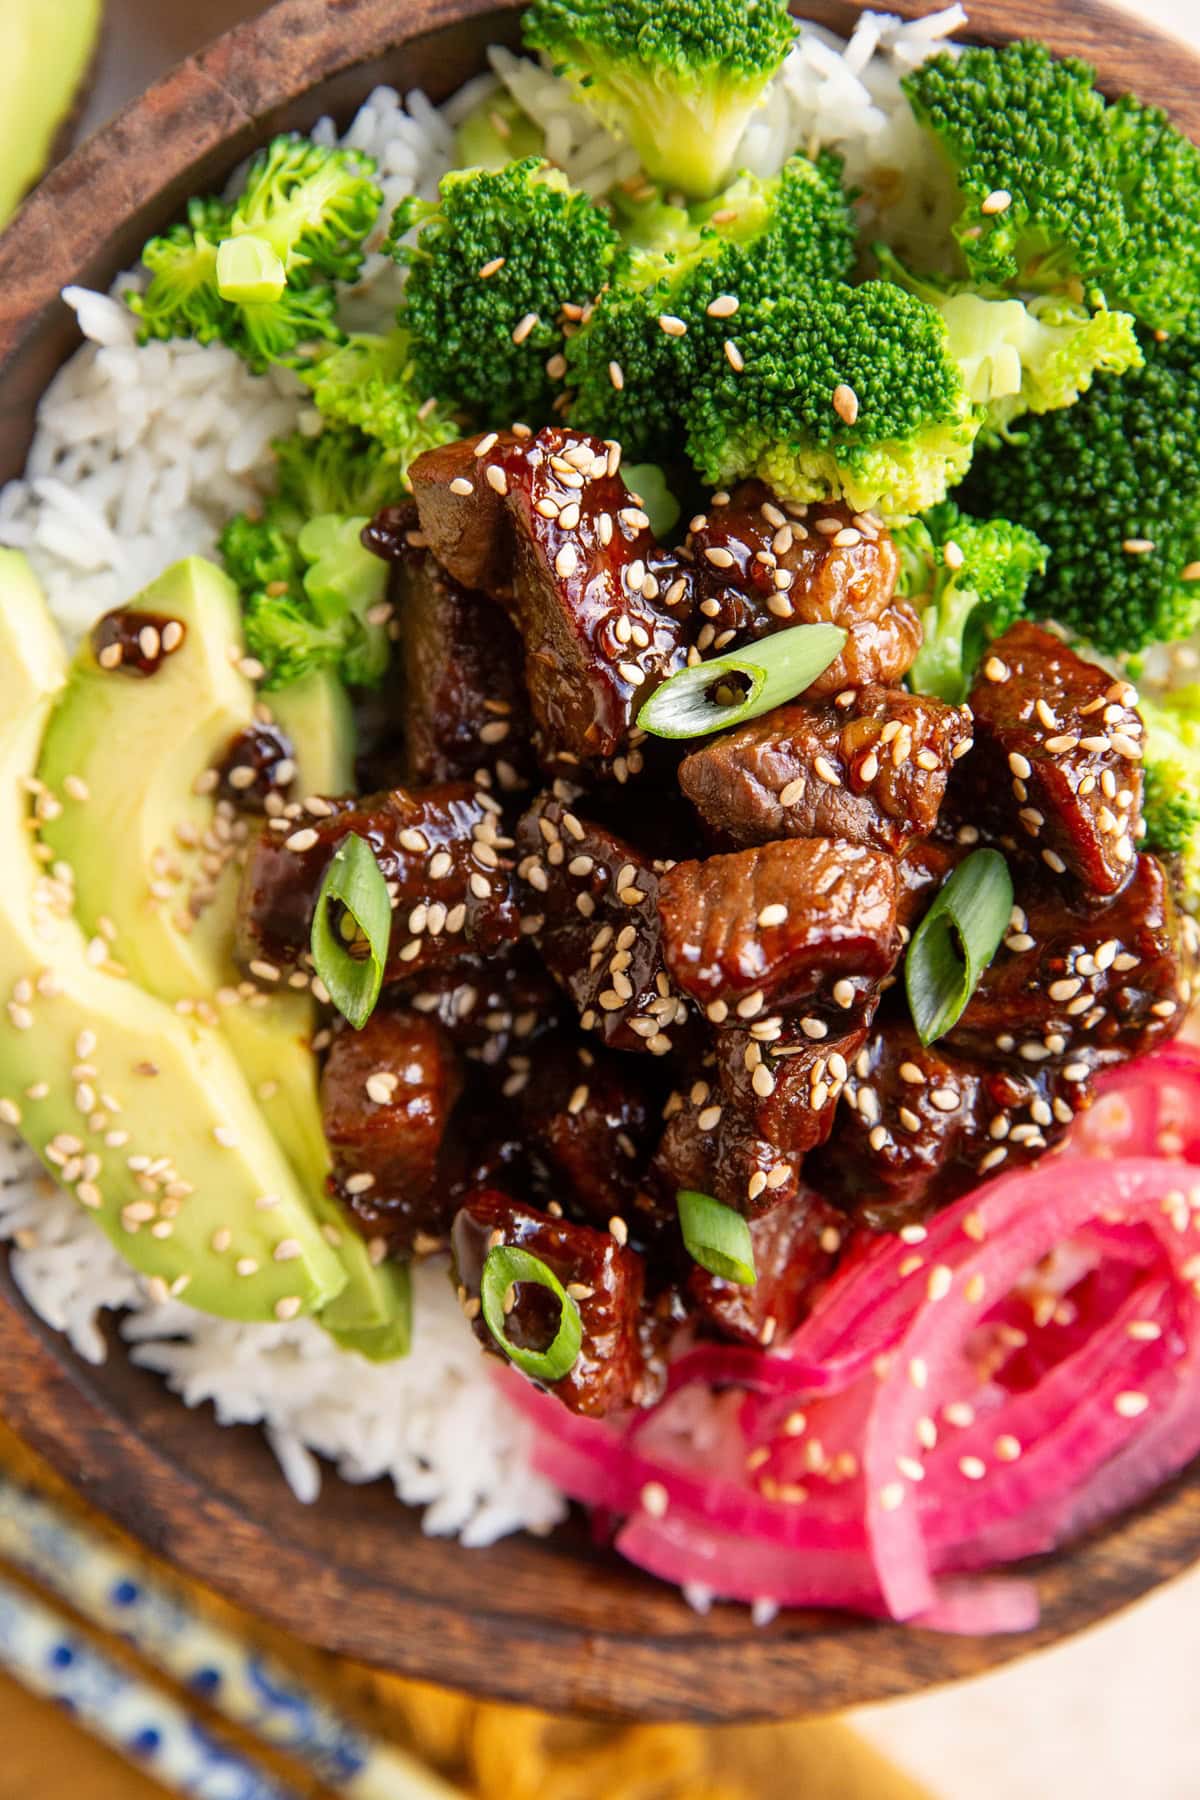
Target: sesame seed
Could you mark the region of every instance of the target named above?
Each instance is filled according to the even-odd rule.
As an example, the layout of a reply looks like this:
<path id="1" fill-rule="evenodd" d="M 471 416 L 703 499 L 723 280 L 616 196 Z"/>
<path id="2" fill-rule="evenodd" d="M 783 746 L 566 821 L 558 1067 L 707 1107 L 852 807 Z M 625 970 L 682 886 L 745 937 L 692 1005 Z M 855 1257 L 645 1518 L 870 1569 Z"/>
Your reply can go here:
<path id="1" fill-rule="evenodd" d="M 960 1471 L 965 1478 L 975 1481 L 983 1479 L 987 1472 L 985 1463 L 979 1458 L 975 1456 L 965 1456 L 959 1459 L 958 1466 Z"/>
<path id="2" fill-rule="evenodd" d="M 845 424 L 852 425 L 857 421 L 859 414 L 859 399 L 854 389 L 847 384 L 841 383 L 835 387 L 832 397 L 833 409 Z"/>
<path id="3" fill-rule="evenodd" d="M 628 1228 L 626 1222 L 619 1215 L 615 1215 L 608 1220 L 608 1230 L 620 1246 L 624 1247 L 628 1241 Z"/>
<path id="4" fill-rule="evenodd" d="M 745 359 L 738 347 L 732 340 L 726 339 L 724 345 L 724 355 L 731 368 L 738 373 L 743 372 L 745 365 Z"/>
<path id="5" fill-rule="evenodd" d="M 899 1067 L 898 1072 L 901 1080 L 911 1085 L 919 1086 L 924 1085 L 926 1078 L 924 1073 L 920 1067 L 911 1061 L 904 1061 Z"/>
<path id="6" fill-rule="evenodd" d="M 619 392 L 623 390 L 625 383 L 625 377 L 620 364 L 614 360 L 608 363 L 608 374 L 612 387 Z"/>
<path id="7" fill-rule="evenodd" d="M 555 560 L 555 569 L 560 578 L 568 578 L 576 572 L 578 557 L 574 546 L 568 543 L 561 546 L 557 553 Z"/>
<path id="8" fill-rule="evenodd" d="M 1114 1409 L 1120 1417 L 1131 1419 L 1138 1417 L 1149 1408 L 1149 1398 L 1143 1393 L 1127 1390 L 1116 1394 L 1113 1403 Z"/>
<path id="9" fill-rule="evenodd" d="M 1020 780 L 1027 780 L 1032 774 L 1032 765 L 1026 757 L 1017 752 L 1011 752 L 1008 757 L 1008 766 L 1013 776 Z"/>
<path id="10" fill-rule="evenodd" d="M 289 851 L 303 853 L 314 847 L 318 841 L 318 832 L 312 828 L 304 828 L 291 834 L 284 842 L 284 848 Z"/>
<path id="11" fill-rule="evenodd" d="M 1020 1442 L 1012 1434 L 1001 1434 L 995 1441 L 993 1448 L 994 1453 L 998 1460 L 1004 1462 L 1014 1462 L 1020 1458 L 1022 1448 Z"/>
<path id="12" fill-rule="evenodd" d="M 1011 193 L 1004 189 L 995 189 L 988 194 L 981 203 L 981 212 L 986 216 L 998 215 L 1006 211 L 1012 205 L 1012 198 Z"/>
<path id="13" fill-rule="evenodd" d="M 1123 541 L 1122 547 L 1125 552 L 1131 555 L 1143 555 L 1153 552 L 1155 548 L 1154 540 L 1142 537 L 1131 537 Z"/>
<path id="14" fill-rule="evenodd" d="M 1066 873 L 1066 865 L 1062 858 L 1052 849 L 1044 848 L 1041 853 L 1042 860 L 1052 871 L 1058 874 Z"/>
<path id="15" fill-rule="evenodd" d="M 486 476 L 489 486 L 502 497 L 507 495 L 508 489 L 507 478 L 503 469 L 498 465 L 489 465 L 486 471 Z"/>
<path id="16" fill-rule="evenodd" d="M 931 1269 L 927 1281 L 927 1298 L 935 1302 L 945 1297 L 950 1292 L 953 1278 L 951 1269 L 946 1264 L 938 1264 Z"/>
<path id="17" fill-rule="evenodd" d="M 450 484 L 450 491 L 459 496 L 466 496 L 472 494 L 474 490 L 471 480 L 462 476 L 454 478 Z"/>
<path id="18" fill-rule="evenodd" d="M 297 1317 L 302 1309 L 302 1300 L 296 1296 L 288 1296 L 280 1299 L 276 1304 L 274 1310 L 275 1317 L 281 1322 L 287 1322 Z"/>
<path id="19" fill-rule="evenodd" d="M 813 765 L 814 771 L 822 781 L 831 786 L 838 787 L 842 785 L 840 777 L 827 758 L 819 754 L 814 760 Z"/>
<path id="20" fill-rule="evenodd" d="M 720 319 L 731 317 L 739 310 L 739 300 L 733 295 L 726 294 L 717 297 L 705 307 L 708 316 Z"/>
<path id="21" fill-rule="evenodd" d="M 529 312 L 521 318 L 512 333 L 512 342 L 516 345 L 523 344 L 539 323 L 539 315 L 535 312 Z"/>
<path id="22" fill-rule="evenodd" d="M 879 1492 L 878 1498 L 881 1508 L 886 1511 L 892 1511 L 898 1509 L 903 1503 L 905 1496 L 905 1490 L 903 1484 L 899 1482 L 893 1482 L 885 1485 Z"/>
<path id="23" fill-rule="evenodd" d="M 760 927 L 766 928 L 784 924 L 788 917 L 788 907 L 782 903 L 773 903 L 762 908 L 758 916 L 758 923 Z"/>
<path id="24" fill-rule="evenodd" d="M 669 1497 L 667 1489 L 660 1482 L 650 1481 L 643 1486 L 640 1493 L 640 1501 L 643 1508 L 651 1517 L 660 1519 L 665 1516 L 669 1506 Z"/>
<path id="25" fill-rule="evenodd" d="M 483 264 L 478 271 L 478 278 L 487 280 L 500 271 L 505 265 L 507 259 L 503 256 L 496 256 Z"/>

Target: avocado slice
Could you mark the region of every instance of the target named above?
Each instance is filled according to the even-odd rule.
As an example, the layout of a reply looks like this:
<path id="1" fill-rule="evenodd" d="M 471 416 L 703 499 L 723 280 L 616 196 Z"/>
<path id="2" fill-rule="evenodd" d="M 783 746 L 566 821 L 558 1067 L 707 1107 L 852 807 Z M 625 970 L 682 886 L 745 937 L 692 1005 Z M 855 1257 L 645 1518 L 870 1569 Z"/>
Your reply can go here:
<path id="1" fill-rule="evenodd" d="M 184 1296 L 197 1308 L 241 1320 L 265 1320 L 321 1311 L 342 1291 L 348 1278 L 261 1114 L 223 1034 L 166 1004 L 101 962 L 71 912 L 65 870 L 39 859 L 31 805 L 45 809 L 33 775 L 50 710 L 67 685 L 64 653 L 38 585 L 21 554 L 0 550 L 0 955 L 0 997 L 8 1016 L 0 1035 L 0 1118 L 19 1129 L 54 1174 L 89 1208 L 121 1252 L 163 1292 Z"/>
<path id="2" fill-rule="evenodd" d="M 328 1194 L 329 1154 L 323 1133 L 312 1044 L 316 1013 L 308 995 L 284 990 L 247 995 L 232 958 L 238 873 L 232 853 L 214 883 L 208 859 L 221 856 L 214 799 L 198 778 L 224 758 L 231 740 L 256 720 L 257 693 L 239 668 L 243 653 L 240 601 L 226 574 L 196 556 L 172 566 L 121 612 L 179 623 L 182 642 L 145 679 L 102 668 L 91 640 L 82 642 L 46 734 L 37 774 L 45 787 L 43 839 L 73 871 L 75 913 L 95 943 L 107 934 L 113 958 L 147 991 L 216 1018 L 348 1279 L 320 1322 L 344 1345 L 376 1359 L 406 1354 L 410 1340 L 408 1271 L 396 1264 L 373 1266 L 368 1247 Z M 352 785 L 354 728 L 346 692 L 336 677 L 321 674 L 272 695 L 272 712 L 293 743 L 301 792 L 343 792 Z M 212 895 L 196 919 L 190 902 L 198 890 Z"/>
<path id="3" fill-rule="evenodd" d="M 76 93 L 86 73 L 96 43 L 102 7 L 99 0 L 4 0 L 0 27 L 0 227 L 48 162 L 55 138 L 71 108 Z"/>
<path id="4" fill-rule="evenodd" d="M 276 722 L 294 746 L 300 784 L 304 792 L 328 797 L 353 791 L 356 732 L 350 699 L 340 678 L 331 670 L 323 669 L 270 694 L 267 701 Z"/>

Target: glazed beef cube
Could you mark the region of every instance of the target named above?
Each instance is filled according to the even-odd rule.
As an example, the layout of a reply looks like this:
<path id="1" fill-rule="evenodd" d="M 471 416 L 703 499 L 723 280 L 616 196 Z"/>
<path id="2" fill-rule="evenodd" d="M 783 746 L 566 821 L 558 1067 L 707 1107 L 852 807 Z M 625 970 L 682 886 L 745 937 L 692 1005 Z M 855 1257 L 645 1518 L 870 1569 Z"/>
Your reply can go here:
<path id="1" fill-rule="evenodd" d="M 462 1088 L 461 1072 L 453 1047 L 436 1022 L 408 1011 L 376 1010 L 360 1032 L 346 1028 L 334 1036 L 321 1081 L 322 1123 L 333 1161 L 333 1189 L 369 1235 L 383 1236 L 392 1252 L 408 1253 L 419 1236 L 438 1239 L 448 1229 L 452 1215 L 439 1175 L 439 1160 L 448 1122 Z"/>
<path id="2" fill-rule="evenodd" d="M 632 1204 L 651 1146 L 657 1111 L 643 1068 L 618 1055 L 558 1038 L 543 1042 L 529 1053 L 510 1057 L 503 1092 L 511 1103 L 519 1134 L 527 1149 L 535 1181 L 548 1198 L 557 1201 L 565 1211 L 604 1226 L 615 1216 L 624 1216 Z"/>
<path id="3" fill-rule="evenodd" d="M 791 1158 L 799 1159 L 829 1138 L 840 1094 L 847 1080 L 850 1067 L 865 1042 L 874 1004 L 868 1003 L 861 1023 L 837 1036 L 820 1021 L 806 1016 L 802 1022 L 793 1014 L 765 1021 L 770 1035 L 755 1036 L 753 1031 L 729 1029 L 716 1033 L 715 1046 L 720 1099 L 724 1113 L 742 1120 L 754 1134 Z"/>
<path id="4" fill-rule="evenodd" d="M 846 1219 L 815 1194 L 807 1192 L 753 1220 L 750 1225 L 757 1281 L 751 1287 L 723 1280 L 694 1263 L 686 1283 L 686 1296 L 702 1318 L 718 1334 L 733 1341 L 763 1347 L 785 1342 L 808 1312 L 815 1289 L 834 1267 L 846 1230 Z"/>
<path id="5" fill-rule="evenodd" d="M 628 755 L 636 712 L 655 685 L 685 662 L 683 639 L 691 592 L 690 570 L 659 550 L 646 517 L 619 476 L 619 448 L 556 426 L 531 437 L 495 433 L 426 453 L 410 471 L 422 526 L 439 561 L 460 581 L 499 597 L 509 606 L 525 645 L 525 680 L 544 755 L 551 763 L 600 765 Z"/>
<path id="6" fill-rule="evenodd" d="M 673 1048 L 672 1033 L 687 1022 L 689 1008 L 672 988 L 662 963 L 661 934 L 656 902 L 660 877 L 645 858 L 606 830 L 577 816 L 568 803 L 543 794 L 520 822 L 517 835 L 519 877 L 526 885 L 526 925 L 536 925 L 533 938 L 551 973 L 577 1007 L 583 1027 L 614 1048 L 665 1054 Z"/>
<path id="7" fill-rule="evenodd" d="M 1069 873 L 1089 892 L 1105 896 L 1116 893 L 1132 873 L 1140 831 L 1143 782 L 1140 758 L 1142 729 L 1130 684 L 1077 655 L 1054 635 L 1033 624 L 1019 623 L 993 643 L 969 696 L 975 718 L 976 752 L 962 764 L 956 783 L 956 803 L 963 817 L 1009 834 L 1056 874 Z"/>
<path id="8" fill-rule="evenodd" d="M 940 1044 L 923 1048 L 909 1025 L 891 1018 L 871 1038 L 853 1062 L 834 1133 L 809 1166 L 810 1179 L 832 1201 L 874 1229 L 891 1230 L 926 1217 L 990 1175 L 1035 1159 L 1063 1134 L 1080 1106 L 1087 1104 L 1089 1069 L 1082 1063 L 1008 1070 L 975 1062 Z"/>
<path id="9" fill-rule="evenodd" d="M 702 654 L 729 649 L 798 624 L 833 623 L 847 630 L 849 638 L 841 654 L 807 691 L 813 697 L 832 695 L 846 688 L 874 682 L 897 683 L 912 664 L 922 639 L 918 617 L 908 602 L 894 597 L 899 561 L 890 534 L 876 518 L 853 515 L 842 502 L 813 506 L 781 505 L 760 481 L 744 481 L 722 504 L 716 496 L 705 514 L 694 520 L 686 545 L 695 562 L 699 629 L 695 644 Z"/>
<path id="10" fill-rule="evenodd" d="M 800 1162 L 754 1132 L 752 1121 L 734 1106 L 724 1106 L 714 1070 L 702 1071 L 686 1090 L 673 1093 L 666 1106 L 664 1128 L 644 1180 L 640 1202 L 643 1209 L 664 1221 L 676 1218 L 676 1195 L 681 1188 L 706 1193 L 750 1217 L 796 1197 L 800 1190 Z"/>
<path id="11" fill-rule="evenodd" d="M 1027 1067 L 1053 1061 L 1070 1063 L 1082 1054 L 1112 1061 L 1141 1054 L 1179 1029 L 1191 998 L 1195 931 L 1176 906 L 1164 868 L 1152 855 L 1137 856 L 1131 876 L 1115 900 L 1102 909 L 1069 910 L 1049 879 L 1022 886 L 1013 922 L 948 1042 L 968 1055 Z"/>
<path id="12" fill-rule="evenodd" d="M 571 1411 L 598 1416 L 641 1400 L 645 1373 L 640 1321 L 644 1276 L 642 1258 L 610 1234 L 543 1213 L 492 1188 L 472 1194 L 453 1220 L 452 1249 L 460 1295 L 481 1344 L 496 1354 L 503 1356 L 482 1317 L 479 1300 L 482 1271 L 490 1250 L 501 1245 L 523 1248 L 546 1264 L 578 1304 L 583 1332 L 581 1350 L 573 1368 L 550 1389 Z M 518 1284 L 505 1331 L 514 1345 L 535 1351 L 545 1349 L 557 1329 L 560 1307 L 541 1285 Z"/>
<path id="13" fill-rule="evenodd" d="M 448 784 L 414 793 L 398 788 L 350 803 L 310 799 L 288 817 L 271 821 L 249 850 L 238 905 L 238 956 L 253 970 L 256 963 L 278 971 L 296 966 L 307 956 L 315 904 L 328 864 L 345 838 L 353 833 L 367 840 L 393 893 L 393 923 L 386 978 L 393 982 L 472 952 L 487 956 L 518 939 L 521 924 L 513 890 L 511 863 L 500 854 L 512 842 L 499 836 L 496 803 L 469 784 Z"/>
<path id="14" fill-rule="evenodd" d="M 466 1058 L 491 1066 L 558 1026 L 563 1009 L 559 992 L 531 946 L 523 944 L 491 958 L 465 957 L 439 967 L 429 968 L 405 987 L 406 1002 L 417 1012 L 436 1019 Z"/>
<path id="15" fill-rule="evenodd" d="M 896 689 L 873 685 L 840 693 L 835 701 L 782 706 L 694 751 L 679 767 L 679 783 L 708 825 L 736 845 L 754 845 L 792 837 L 832 837 L 900 854 L 911 839 L 928 837 L 935 828 L 952 766 L 972 747 L 970 711 Z"/>
<path id="16" fill-rule="evenodd" d="M 417 786 L 476 777 L 480 769 L 491 771 L 502 790 L 522 786 L 532 775 L 531 728 L 522 674 L 523 647 L 511 623 L 489 598 L 461 587 L 426 553 L 403 561 L 393 570 L 389 592 L 395 606 L 403 682 L 404 781 Z"/>
<path id="17" fill-rule="evenodd" d="M 680 989 L 701 1004 L 712 1023 L 738 1025 L 775 1008 L 808 1003 L 844 1011 L 892 969 L 899 946 L 896 919 L 897 880 L 895 859 L 882 853 L 832 839 L 794 839 L 696 862 L 678 863 L 660 878 L 658 901 L 667 971 Z"/>

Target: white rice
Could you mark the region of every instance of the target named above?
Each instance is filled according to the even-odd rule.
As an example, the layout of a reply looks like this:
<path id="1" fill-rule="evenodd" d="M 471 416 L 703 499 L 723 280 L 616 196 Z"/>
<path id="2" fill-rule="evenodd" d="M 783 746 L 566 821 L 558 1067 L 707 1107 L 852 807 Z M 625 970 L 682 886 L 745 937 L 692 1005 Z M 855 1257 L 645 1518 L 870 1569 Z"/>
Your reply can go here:
<path id="1" fill-rule="evenodd" d="M 440 1266 L 415 1270 L 415 1352 L 409 1360 L 375 1367 L 340 1350 L 313 1323 L 236 1325 L 176 1304 L 159 1305 L 77 1202 L 51 1184 L 29 1153 L 0 1139 L 0 1238 L 13 1241 L 13 1275 L 31 1308 L 93 1363 L 106 1354 L 100 1315 L 117 1311 L 134 1360 L 158 1371 L 189 1405 L 212 1403 L 219 1421 L 262 1424 L 296 1497 L 311 1502 L 319 1492 L 321 1457 L 350 1482 L 390 1478 L 401 1501 L 425 1507 L 424 1528 L 480 1545 L 519 1528 L 546 1530 L 565 1513 L 564 1500 L 527 1466 L 528 1428 L 501 1400 Z M 221 525 L 271 487 L 271 439 L 318 423 L 296 379 L 281 370 L 256 378 L 224 347 L 178 342 L 136 345 L 136 322 L 118 297 L 140 277 L 118 279 L 110 297 L 76 288 L 65 291 L 86 341 L 44 394 L 25 474 L 0 491 L 0 543 L 28 551 L 64 631 L 73 637 L 186 553 L 212 554 Z M 740 164 L 768 176 L 795 150 L 832 145 L 844 153 L 849 181 L 863 190 L 864 231 L 906 250 L 945 238 L 950 204 L 947 178 L 914 125 L 898 81 L 966 21 L 960 6 L 909 24 L 885 14 L 863 14 L 849 43 L 807 26 L 740 146 Z M 430 195 L 454 158 L 454 124 L 482 97 L 502 83 L 544 128 L 550 154 L 577 184 L 596 194 L 637 171 L 636 157 L 592 122 L 562 81 L 498 47 L 491 52 L 492 73 L 472 82 L 439 111 L 421 94 L 377 88 L 341 140 L 376 157 L 385 193 L 384 216 L 411 191 Z M 400 281 L 392 262 L 374 253 L 346 311 L 355 328 L 387 328 Z M 324 143 L 337 140 L 333 121 L 323 119 L 312 135 Z M 754 1616 L 772 1616 L 765 1599 Z"/>

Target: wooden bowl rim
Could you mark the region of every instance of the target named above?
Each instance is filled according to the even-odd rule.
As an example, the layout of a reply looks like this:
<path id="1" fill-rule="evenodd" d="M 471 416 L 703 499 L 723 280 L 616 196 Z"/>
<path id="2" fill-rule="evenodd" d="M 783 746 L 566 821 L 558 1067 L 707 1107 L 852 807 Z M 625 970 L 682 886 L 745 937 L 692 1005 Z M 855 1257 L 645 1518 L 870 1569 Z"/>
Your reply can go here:
<path id="1" fill-rule="evenodd" d="M 252 1516 L 131 1419 L 115 1416 L 90 1369 L 25 1307 L 0 1256 L 0 1353 L 7 1420 L 91 1501 L 181 1569 L 268 1620 L 327 1650 L 500 1698 L 617 1718 L 690 1718 L 715 1722 L 791 1717 L 894 1696 L 995 1667 L 1099 1620 L 1190 1565 L 1200 1553 L 1200 1485 L 1188 1471 L 1137 1509 L 1034 1568 L 1043 1606 L 1040 1626 L 1019 1638 L 968 1639 L 826 1615 L 782 1614 L 769 1628 L 754 1628 L 745 1609 L 721 1609 L 701 1620 L 676 1595 L 625 1568 L 603 1566 L 597 1578 L 627 1596 L 646 1592 L 659 1628 L 640 1630 L 621 1605 L 603 1628 L 509 1606 L 502 1582 L 478 1583 L 469 1599 L 447 1600 L 415 1584 L 380 1585 L 289 1537 L 284 1518 Z M 0 241 L 0 422 L 21 430 L 20 405 L 6 404 L 7 385 L 29 340 L 62 305 L 58 292 L 71 281 L 113 274 L 109 249 L 119 222 L 170 190 L 185 194 L 196 171 L 224 152 L 229 166 L 311 90 L 432 33 L 503 13 L 488 0 L 410 0 L 401 25 L 394 0 L 282 0 L 177 67 L 51 173 Z M 987 40 L 1041 34 L 1058 50 L 1091 56 L 1103 85 L 1159 102 L 1200 141 L 1200 57 L 1180 42 L 1095 0 L 1060 0 L 1049 20 L 1039 0 L 982 0 L 971 9 L 970 35 Z M 861 8 L 851 0 L 817 0 L 794 10 L 844 29 Z M 880 0 L 910 18 L 936 10 L 924 0 Z M 503 1553 L 473 1553 L 495 1571 Z"/>

